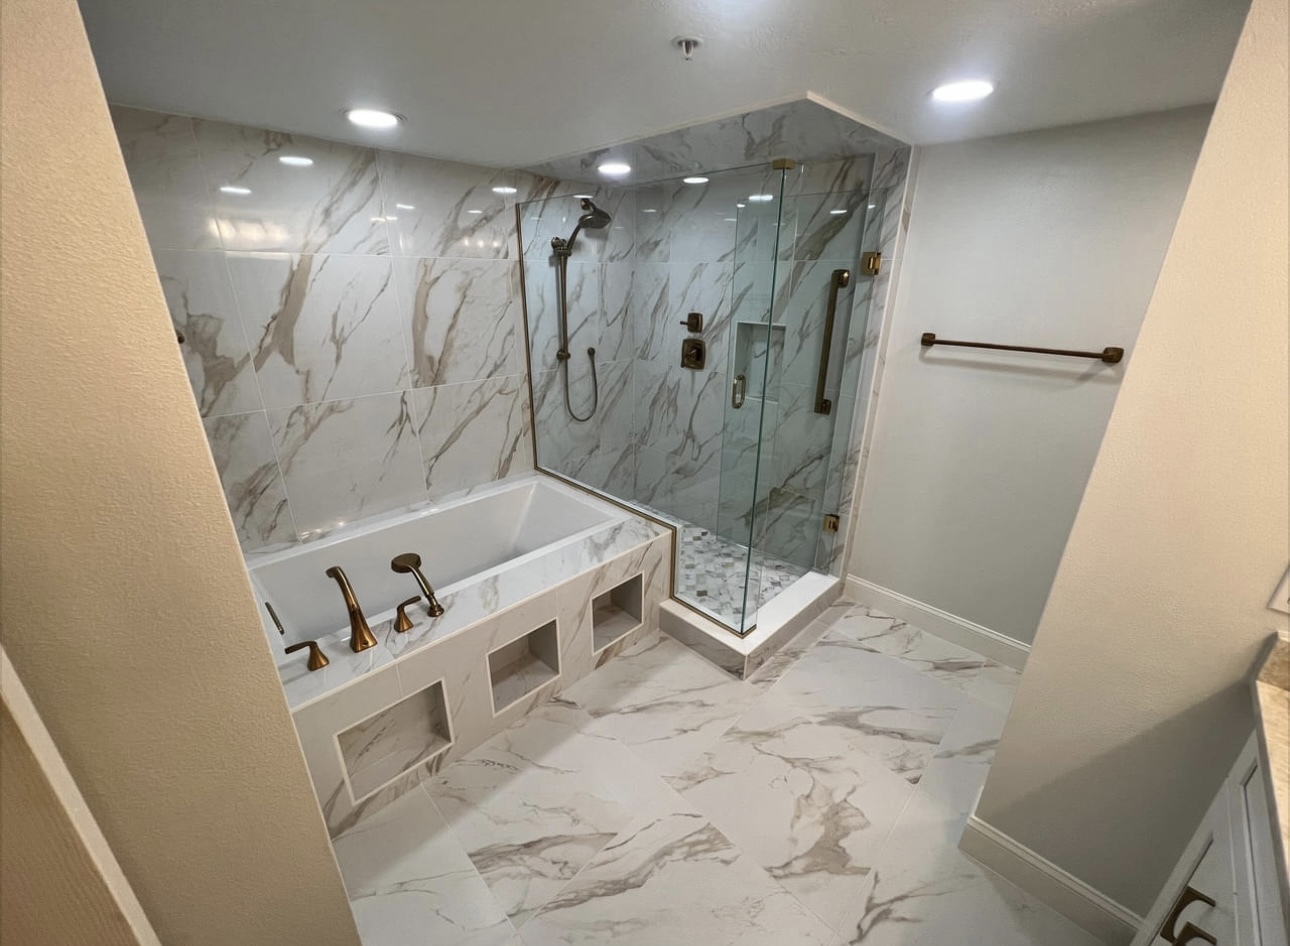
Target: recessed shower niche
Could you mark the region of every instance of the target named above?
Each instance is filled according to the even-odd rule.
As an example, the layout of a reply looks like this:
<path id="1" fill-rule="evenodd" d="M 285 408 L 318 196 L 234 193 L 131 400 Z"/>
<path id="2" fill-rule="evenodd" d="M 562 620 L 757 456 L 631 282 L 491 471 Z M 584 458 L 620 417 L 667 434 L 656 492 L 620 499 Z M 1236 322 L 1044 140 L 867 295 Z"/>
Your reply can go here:
<path id="1" fill-rule="evenodd" d="M 338 734 L 337 738 L 354 802 L 359 801 L 449 748 L 453 742 L 443 683 L 439 681 L 397 702 Z"/>

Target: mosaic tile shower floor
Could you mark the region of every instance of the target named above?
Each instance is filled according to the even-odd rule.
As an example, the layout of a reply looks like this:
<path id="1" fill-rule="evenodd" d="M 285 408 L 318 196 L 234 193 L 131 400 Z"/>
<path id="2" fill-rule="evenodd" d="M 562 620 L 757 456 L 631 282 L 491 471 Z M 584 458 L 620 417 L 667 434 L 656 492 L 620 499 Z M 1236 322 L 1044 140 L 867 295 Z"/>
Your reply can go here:
<path id="1" fill-rule="evenodd" d="M 335 840 L 336 852 L 364 946 L 667 946 L 692 943 L 707 946 L 941 946 L 952 943 L 987 943 L 993 946 L 1098 946 L 1094 937 L 960 853 L 956 843 L 988 771 L 1020 676 L 1016 672 L 871 609 L 841 602 L 833 606 L 747 681 L 737 680 L 668 636 L 655 634 L 578 682 L 566 692 Z"/>

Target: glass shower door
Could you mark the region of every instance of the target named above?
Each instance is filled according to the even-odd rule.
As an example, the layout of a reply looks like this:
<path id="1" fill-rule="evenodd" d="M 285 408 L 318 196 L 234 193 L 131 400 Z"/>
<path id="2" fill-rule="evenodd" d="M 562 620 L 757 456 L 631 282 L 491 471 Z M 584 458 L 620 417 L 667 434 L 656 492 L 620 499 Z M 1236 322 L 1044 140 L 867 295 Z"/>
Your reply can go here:
<path id="1" fill-rule="evenodd" d="M 769 486 L 760 474 L 765 465 L 768 435 L 777 422 L 777 408 L 765 395 L 782 370 L 784 343 L 783 330 L 772 320 L 776 296 L 783 291 L 779 244 L 785 200 L 786 170 L 766 168 L 739 181 L 750 186 L 732 196 L 736 233 L 732 262 L 732 293 L 725 336 L 728 388 L 722 434 L 720 496 L 717 514 L 718 534 L 729 554 L 727 589 L 733 600 L 722 601 L 722 619 L 742 635 L 755 627 L 765 558 L 756 552 L 760 516 L 765 514 Z"/>

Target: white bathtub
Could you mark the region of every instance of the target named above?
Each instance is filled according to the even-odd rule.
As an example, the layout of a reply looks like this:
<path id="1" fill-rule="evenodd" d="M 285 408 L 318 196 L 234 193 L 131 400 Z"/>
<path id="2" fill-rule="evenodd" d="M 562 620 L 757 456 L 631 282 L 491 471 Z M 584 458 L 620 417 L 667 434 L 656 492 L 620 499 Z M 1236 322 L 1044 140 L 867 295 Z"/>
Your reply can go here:
<path id="1" fill-rule="evenodd" d="M 348 628 L 348 616 L 337 582 L 325 574 L 329 567 L 343 568 L 370 625 L 389 617 L 399 602 L 420 593 L 413 575 L 393 573 L 389 560 L 401 553 L 414 552 L 422 556 L 421 570 L 440 597 L 630 517 L 625 512 L 537 474 L 453 501 L 348 527 L 343 532 L 282 551 L 248 556 L 247 566 L 273 648 L 305 640 L 317 639 Z M 285 639 L 276 632 L 262 603 L 270 602 L 286 629 Z M 423 617 L 424 611 L 412 610 L 414 618 Z"/>

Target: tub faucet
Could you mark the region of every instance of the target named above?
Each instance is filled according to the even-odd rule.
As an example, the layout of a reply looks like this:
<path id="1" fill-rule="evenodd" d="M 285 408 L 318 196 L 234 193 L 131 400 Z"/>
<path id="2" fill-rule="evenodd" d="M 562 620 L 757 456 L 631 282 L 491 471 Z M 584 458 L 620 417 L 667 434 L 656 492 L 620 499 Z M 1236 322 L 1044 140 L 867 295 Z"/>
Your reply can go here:
<path id="1" fill-rule="evenodd" d="M 397 573 L 412 573 L 427 601 L 427 611 L 431 617 L 438 617 L 444 613 L 444 609 L 437 599 L 431 586 L 420 570 L 421 558 L 417 553 L 401 553 L 391 560 L 391 569 Z"/>
<path id="2" fill-rule="evenodd" d="M 350 649 L 356 653 L 375 646 L 377 641 L 370 629 L 343 569 L 337 565 L 327 569 L 326 574 L 338 583 L 348 611 L 351 626 Z"/>

